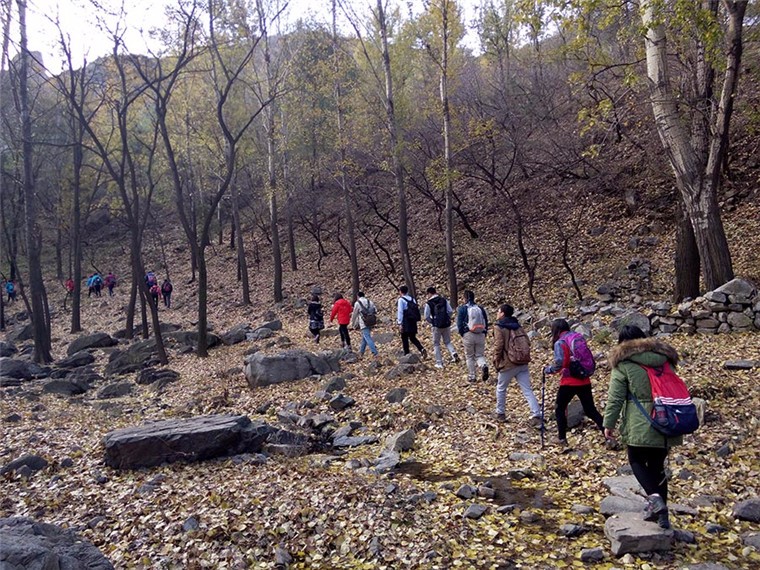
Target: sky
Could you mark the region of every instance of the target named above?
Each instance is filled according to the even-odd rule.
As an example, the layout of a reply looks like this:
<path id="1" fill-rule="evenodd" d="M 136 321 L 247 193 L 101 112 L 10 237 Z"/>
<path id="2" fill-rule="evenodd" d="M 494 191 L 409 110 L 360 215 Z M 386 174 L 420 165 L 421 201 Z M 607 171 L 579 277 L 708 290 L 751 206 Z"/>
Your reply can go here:
<path id="1" fill-rule="evenodd" d="M 54 22 L 59 21 L 61 27 L 70 38 L 76 67 L 86 57 L 89 62 L 111 51 L 111 44 L 107 36 L 100 28 L 90 0 L 27 0 L 27 24 L 30 50 L 42 52 L 45 65 L 53 72 L 59 72 L 63 67 L 58 42 L 59 35 Z M 147 49 L 146 37 L 148 29 L 162 25 L 164 18 L 164 6 L 177 0 L 98 0 L 99 4 L 114 10 L 124 2 L 128 26 L 125 41 L 129 50 L 134 53 L 145 53 Z M 318 19 L 328 22 L 331 0 L 289 0 L 290 17 L 294 19 L 312 14 Z M 465 23 L 469 24 L 475 16 L 478 0 L 459 0 L 464 10 Z M 364 12 L 370 4 L 375 5 L 374 0 L 351 0 L 357 12 Z M 478 43 L 471 32 L 465 43 L 473 47 Z M 411 0 L 415 10 L 421 9 L 422 0 Z M 18 37 L 17 22 L 13 22 L 12 37 Z M 403 7 L 407 6 L 407 0 L 398 0 Z M 113 16 L 110 23 L 117 21 Z"/>

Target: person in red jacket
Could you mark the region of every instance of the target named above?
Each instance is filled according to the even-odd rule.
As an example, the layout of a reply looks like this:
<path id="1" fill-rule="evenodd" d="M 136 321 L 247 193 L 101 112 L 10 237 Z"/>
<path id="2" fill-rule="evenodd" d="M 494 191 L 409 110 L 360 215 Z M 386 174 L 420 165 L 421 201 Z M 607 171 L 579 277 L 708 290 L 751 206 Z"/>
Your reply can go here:
<path id="1" fill-rule="evenodd" d="M 351 345 L 348 326 L 351 320 L 353 309 L 352 305 L 343 297 L 342 293 L 336 292 L 334 295 L 334 303 L 331 311 L 330 320 L 331 324 L 337 316 L 342 347 L 351 350 Z"/>

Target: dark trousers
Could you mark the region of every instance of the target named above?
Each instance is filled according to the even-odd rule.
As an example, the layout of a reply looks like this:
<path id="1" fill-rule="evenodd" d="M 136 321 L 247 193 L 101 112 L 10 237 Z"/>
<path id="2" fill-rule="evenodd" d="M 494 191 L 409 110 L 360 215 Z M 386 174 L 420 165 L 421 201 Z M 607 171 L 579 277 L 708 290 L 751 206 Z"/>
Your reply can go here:
<path id="1" fill-rule="evenodd" d="M 164 303 L 166 307 L 170 308 L 171 304 L 171 293 L 162 293 Z"/>
<path id="2" fill-rule="evenodd" d="M 417 332 L 402 332 L 401 335 L 403 349 L 404 355 L 409 354 L 410 350 L 409 344 L 410 342 L 422 353 L 424 349 L 422 345 L 417 338 Z"/>
<path id="3" fill-rule="evenodd" d="M 567 407 L 573 397 L 578 396 L 583 408 L 585 415 L 591 419 L 596 424 L 599 429 L 603 431 L 603 419 L 601 415 L 595 407 L 592 394 L 591 384 L 579 386 L 560 386 L 557 395 L 555 413 L 557 423 L 559 439 L 566 439 L 567 425 Z"/>
<path id="4" fill-rule="evenodd" d="M 668 451 L 666 448 L 660 448 L 638 447 L 628 446 L 628 455 L 629 463 L 636 478 L 648 495 L 655 493 L 659 494 L 666 503 L 668 490 L 667 477 L 664 466 Z"/>
<path id="5" fill-rule="evenodd" d="M 342 343 L 347 347 L 351 347 L 350 337 L 349 335 L 348 324 L 339 324 L 339 330 L 340 336 Z"/>
<path id="6" fill-rule="evenodd" d="M 321 329 L 319 329 L 309 328 L 309 330 L 312 335 L 318 344 L 321 336 Z"/>

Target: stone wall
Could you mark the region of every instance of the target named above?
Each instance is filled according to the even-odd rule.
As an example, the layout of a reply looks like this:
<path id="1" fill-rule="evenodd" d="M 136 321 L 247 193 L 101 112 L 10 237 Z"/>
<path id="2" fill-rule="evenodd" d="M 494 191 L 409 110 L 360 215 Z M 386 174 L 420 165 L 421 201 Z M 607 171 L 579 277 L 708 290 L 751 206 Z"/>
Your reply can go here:
<path id="1" fill-rule="evenodd" d="M 756 287 L 750 282 L 740 279 L 734 279 L 719 288 L 693 300 L 687 301 L 675 306 L 667 302 L 652 303 L 648 305 L 649 312 L 648 316 L 653 334 L 664 333 L 708 334 L 755 331 L 760 330 L 760 296 Z"/>

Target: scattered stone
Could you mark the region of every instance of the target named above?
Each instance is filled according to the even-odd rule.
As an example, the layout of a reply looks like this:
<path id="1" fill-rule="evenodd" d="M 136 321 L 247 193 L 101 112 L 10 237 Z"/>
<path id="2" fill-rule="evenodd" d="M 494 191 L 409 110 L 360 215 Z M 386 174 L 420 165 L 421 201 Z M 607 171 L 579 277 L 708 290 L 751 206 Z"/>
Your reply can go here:
<path id="1" fill-rule="evenodd" d="M 750 370 L 756 367 L 758 367 L 758 363 L 756 361 L 748 360 L 733 360 L 731 361 L 726 361 L 723 366 L 724 369 L 729 370 Z"/>
<path id="2" fill-rule="evenodd" d="M 0 341 L 0 357 L 10 357 L 19 351 L 13 343 L 4 341 Z"/>
<path id="3" fill-rule="evenodd" d="M 465 511 L 463 517 L 476 520 L 480 518 L 487 512 L 488 508 L 487 506 L 478 504 L 471 504 Z"/>
<path id="4" fill-rule="evenodd" d="M 251 328 L 249 324 L 243 323 L 235 326 L 221 336 L 221 339 L 224 344 L 228 346 L 238 344 L 247 340 L 247 335 L 251 332 Z"/>
<path id="5" fill-rule="evenodd" d="M 703 563 L 693 564 L 683 568 L 685 570 L 731 570 L 722 564 L 709 562 L 710 563 Z"/>
<path id="6" fill-rule="evenodd" d="M 394 469 L 400 462 L 400 454 L 397 452 L 389 450 L 383 450 L 380 455 L 375 461 L 375 471 L 379 474 L 387 473 Z"/>
<path id="7" fill-rule="evenodd" d="M 108 385 L 99 390 L 97 394 L 97 399 L 108 399 L 122 397 L 131 394 L 134 389 L 133 384 L 129 382 L 116 382 Z"/>
<path id="8" fill-rule="evenodd" d="M 559 530 L 559 534 L 566 537 L 570 538 L 574 538 L 582 535 L 586 530 L 583 525 L 575 524 L 569 524 L 569 523 L 561 526 Z"/>
<path id="9" fill-rule="evenodd" d="M 643 520 L 643 514 L 631 514 L 624 515 L 615 515 L 608 518 L 605 524 L 605 536 L 611 541 L 611 551 L 616 557 L 628 553 L 637 553 L 659 551 L 669 551 L 672 547 L 673 531 L 661 529 L 655 522 L 648 522 Z"/>
<path id="10" fill-rule="evenodd" d="M 141 370 L 136 379 L 135 382 L 140 385 L 149 385 L 158 382 L 163 382 L 164 384 L 176 381 L 180 378 L 180 374 L 174 370 L 166 368 L 160 369 L 150 367 Z"/>
<path id="11" fill-rule="evenodd" d="M 340 370 L 339 359 L 341 355 L 340 351 L 335 353 L 326 352 L 318 355 L 304 350 L 289 350 L 273 355 L 269 355 L 262 353 L 256 353 L 247 357 L 245 365 L 245 375 L 250 387 L 255 388 L 297 380 L 316 375 L 326 375 Z"/>
<path id="12" fill-rule="evenodd" d="M 73 467 L 74 463 L 73 459 L 69 457 L 66 457 L 61 461 L 60 466 L 63 468 L 69 468 Z"/>
<path id="13" fill-rule="evenodd" d="M 724 444 L 716 450 L 716 455 L 721 458 L 725 458 L 732 454 L 732 447 L 729 443 L 725 443 L 727 444 Z"/>
<path id="14" fill-rule="evenodd" d="M 760 550 L 760 533 L 748 533 L 743 536 L 743 543 L 747 546 L 753 547 L 758 550 Z"/>
<path id="15" fill-rule="evenodd" d="M 47 393 L 67 396 L 71 396 L 83 394 L 89 389 L 89 385 L 72 380 L 64 379 L 66 380 L 52 380 L 46 383 L 43 387 L 43 392 Z"/>
<path id="16" fill-rule="evenodd" d="M 522 452 L 512 452 L 509 456 L 510 461 L 522 461 L 539 462 L 537 463 L 543 462 L 544 458 L 541 454 L 537 454 Z"/>
<path id="17" fill-rule="evenodd" d="M 101 348 L 115 346 L 118 341 L 106 333 L 102 332 L 95 332 L 93 334 L 82 336 L 74 340 L 69 346 L 67 350 L 68 356 L 71 356 L 78 352 L 96 348 Z"/>
<path id="18" fill-rule="evenodd" d="M 4 418 L 2 422 L 9 423 L 16 423 L 21 421 L 22 420 L 22 416 L 21 416 L 17 413 L 12 413 Z"/>
<path id="19" fill-rule="evenodd" d="M 329 401 L 329 406 L 333 409 L 337 411 L 342 411 L 350 407 L 354 406 L 356 402 L 353 398 L 346 396 L 342 394 L 338 394 Z"/>
<path id="20" fill-rule="evenodd" d="M 410 353 L 403 356 L 398 359 L 399 364 L 417 364 L 421 362 L 420 357 L 414 353 Z"/>
<path id="21" fill-rule="evenodd" d="M 3 377 L 21 380 L 30 380 L 35 377 L 36 369 L 39 369 L 39 367 L 29 362 L 15 359 L 8 357 L 0 357 L 0 369 Z"/>
<path id="22" fill-rule="evenodd" d="M 288 551 L 278 546 L 275 550 L 275 565 L 282 568 L 282 567 L 286 568 L 293 562 L 293 558 Z"/>
<path id="23" fill-rule="evenodd" d="M 405 388 L 395 388 L 390 390 L 386 396 L 386 400 L 390 403 L 401 403 L 406 397 L 409 391 Z"/>
<path id="24" fill-rule="evenodd" d="M 503 505 L 498 507 L 497 509 L 497 513 L 501 514 L 505 514 L 513 512 L 517 506 L 516 504 L 506 504 L 508 505 Z"/>
<path id="25" fill-rule="evenodd" d="M 113 566 L 96 547 L 72 531 L 50 524 L 37 522 L 29 518 L 13 517 L 0 519 L 0 543 L 2 547 L 0 562 L 3 568 L 53 569 L 84 568 L 91 570 L 113 570 Z"/>
<path id="26" fill-rule="evenodd" d="M 596 511 L 594 508 L 589 506 L 576 504 L 571 507 L 571 512 L 578 514 L 592 514 Z"/>
<path id="27" fill-rule="evenodd" d="M 472 498 L 477 495 L 477 491 L 478 490 L 467 484 L 464 484 L 459 487 L 455 493 L 457 497 L 464 500 L 468 500 Z"/>
<path id="28" fill-rule="evenodd" d="M 91 364 L 95 361 L 95 357 L 90 353 L 86 351 L 80 351 L 71 355 L 64 359 L 57 362 L 57 366 L 64 368 L 77 368 Z"/>
<path id="29" fill-rule="evenodd" d="M 192 532 L 198 530 L 200 525 L 196 517 L 190 516 L 183 522 L 182 527 L 183 532 Z"/>
<path id="30" fill-rule="evenodd" d="M 400 378 L 406 375 L 414 374 L 417 370 L 416 365 L 410 364 L 403 364 L 403 363 L 389 369 L 383 377 L 388 380 L 392 380 Z"/>
<path id="31" fill-rule="evenodd" d="M 635 498 L 626 498 L 618 496 L 607 496 L 601 502 L 600 507 L 600 511 L 603 515 L 608 516 L 626 513 L 642 513 L 646 505 L 646 501 L 643 497 Z"/>
<path id="32" fill-rule="evenodd" d="M 320 390 L 330 394 L 344 390 L 346 387 L 346 380 L 342 377 L 338 376 L 330 379 L 321 386 Z"/>
<path id="33" fill-rule="evenodd" d="M 540 520 L 540 515 L 534 511 L 527 510 L 520 512 L 520 519 L 522 523 L 527 524 L 534 524 Z"/>
<path id="34" fill-rule="evenodd" d="M 581 552 L 581 561 L 585 563 L 590 563 L 601 562 L 604 558 L 604 550 L 600 547 L 594 547 L 596 548 L 583 549 Z"/>
<path id="35" fill-rule="evenodd" d="M 435 417 L 439 418 L 443 418 L 445 414 L 445 408 L 439 405 L 435 404 L 430 404 L 425 407 L 424 411 L 426 415 Z"/>
<path id="36" fill-rule="evenodd" d="M 477 488 L 477 495 L 483 498 L 489 499 L 493 499 L 495 496 L 495 490 L 491 487 L 482 485 Z"/>
<path id="37" fill-rule="evenodd" d="M 405 430 L 388 437 L 385 444 L 386 449 L 402 452 L 409 450 L 414 446 L 416 435 L 413 430 Z"/>
<path id="38" fill-rule="evenodd" d="M 154 363 L 159 363 L 156 354 L 156 344 L 155 337 L 134 342 L 125 350 L 116 350 L 111 353 L 109 357 L 109 361 L 105 369 L 106 375 L 113 376 L 127 374 L 140 370 Z"/>
<path id="39" fill-rule="evenodd" d="M 674 533 L 673 537 L 674 541 L 687 544 L 696 544 L 696 538 L 693 532 L 681 529 L 674 529 Z"/>
<path id="40" fill-rule="evenodd" d="M 738 519 L 756 523 L 760 523 L 760 498 L 756 497 L 739 502 L 735 505 L 732 512 L 733 516 Z"/>
<path id="41" fill-rule="evenodd" d="M 378 442 L 378 437 L 374 436 L 344 436 L 333 439 L 333 447 L 357 447 L 357 446 L 373 444 Z"/>

